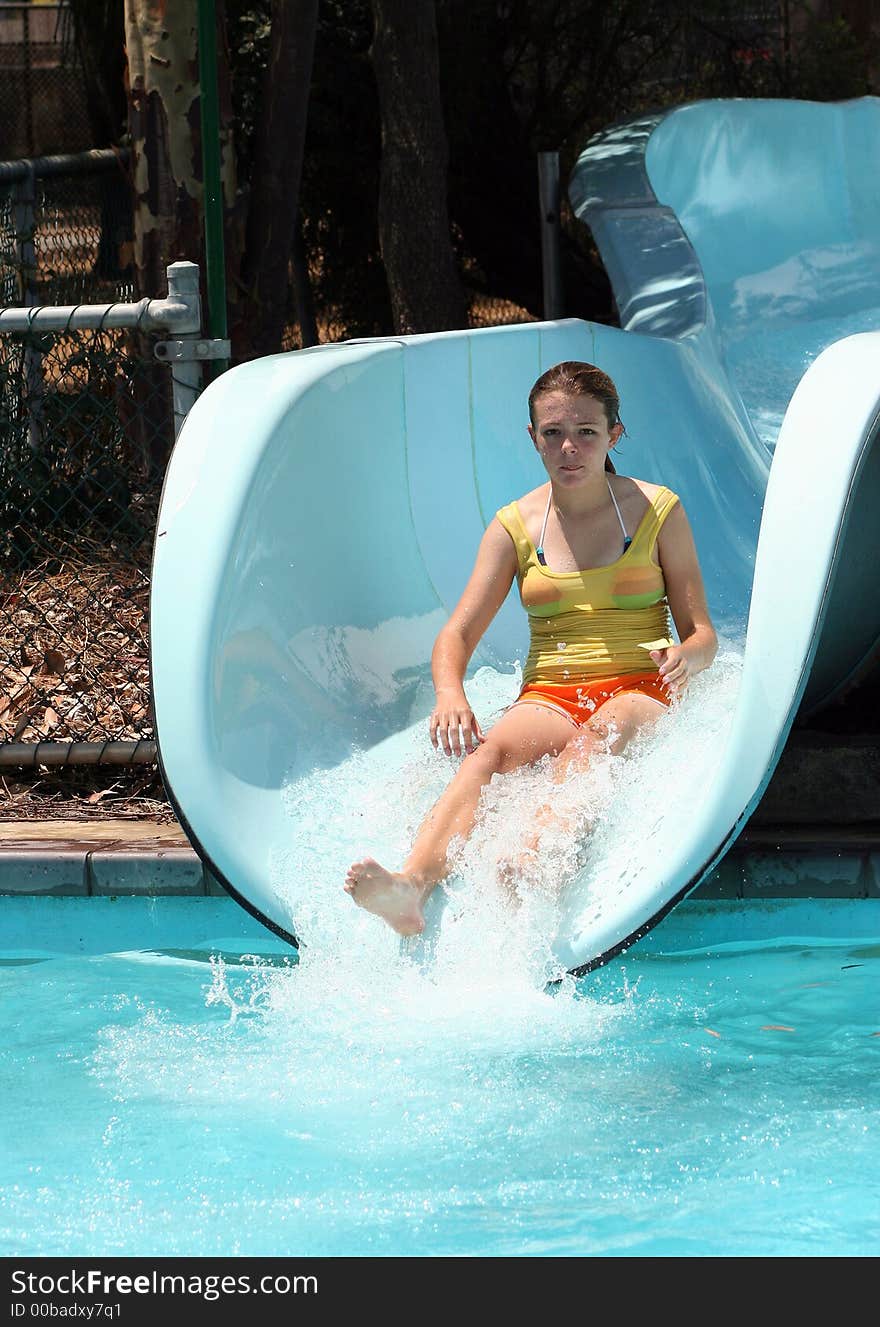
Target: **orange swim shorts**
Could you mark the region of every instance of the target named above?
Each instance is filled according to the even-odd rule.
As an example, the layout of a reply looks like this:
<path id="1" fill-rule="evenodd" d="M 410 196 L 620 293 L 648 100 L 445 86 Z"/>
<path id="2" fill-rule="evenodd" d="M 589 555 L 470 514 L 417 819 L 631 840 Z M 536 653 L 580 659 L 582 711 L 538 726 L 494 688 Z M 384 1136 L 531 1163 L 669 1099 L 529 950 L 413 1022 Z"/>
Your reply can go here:
<path id="1" fill-rule="evenodd" d="M 613 676 L 573 685 L 540 684 L 536 683 L 524 685 L 514 705 L 524 701 L 544 706 L 564 714 L 577 726 L 581 726 L 593 718 L 602 706 L 613 697 L 626 692 L 638 692 L 669 706 L 671 695 L 657 672 Z"/>

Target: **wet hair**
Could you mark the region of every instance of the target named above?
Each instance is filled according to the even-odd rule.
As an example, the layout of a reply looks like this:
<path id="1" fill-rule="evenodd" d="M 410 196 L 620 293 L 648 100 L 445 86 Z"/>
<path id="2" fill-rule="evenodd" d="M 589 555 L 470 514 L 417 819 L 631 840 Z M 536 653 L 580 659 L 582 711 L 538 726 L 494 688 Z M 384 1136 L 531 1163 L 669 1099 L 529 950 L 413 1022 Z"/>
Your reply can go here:
<path id="1" fill-rule="evenodd" d="M 538 398 L 553 391 L 559 391 L 568 396 L 586 395 L 595 398 L 604 408 L 609 428 L 622 423 L 619 416 L 619 395 L 616 387 L 609 375 L 595 365 L 580 361 L 563 361 L 544 372 L 533 385 L 528 400 L 530 420 L 534 428 L 534 405 Z M 605 469 L 611 473 L 616 473 L 610 457 L 606 456 Z"/>

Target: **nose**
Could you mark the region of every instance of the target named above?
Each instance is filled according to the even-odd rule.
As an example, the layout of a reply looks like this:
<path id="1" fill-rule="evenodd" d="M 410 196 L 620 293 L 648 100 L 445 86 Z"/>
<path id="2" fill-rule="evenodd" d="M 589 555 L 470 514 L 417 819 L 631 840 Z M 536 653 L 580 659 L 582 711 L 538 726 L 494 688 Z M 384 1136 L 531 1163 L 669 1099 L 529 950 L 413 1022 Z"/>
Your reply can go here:
<path id="1" fill-rule="evenodd" d="M 576 452 L 577 448 L 575 442 L 569 433 L 566 432 L 562 439 L 561 448 L 570 452 Z"/>

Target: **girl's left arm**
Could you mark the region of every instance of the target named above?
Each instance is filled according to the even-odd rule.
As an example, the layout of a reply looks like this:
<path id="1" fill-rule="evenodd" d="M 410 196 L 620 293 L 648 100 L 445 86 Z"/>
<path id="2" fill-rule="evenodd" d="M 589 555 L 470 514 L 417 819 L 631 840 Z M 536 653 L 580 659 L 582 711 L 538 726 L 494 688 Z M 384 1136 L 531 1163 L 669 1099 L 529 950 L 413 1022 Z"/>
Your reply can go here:
<path id="1" fill-rule="evenodd" d="M 651 653 L 659 668 L 659 672 L 673 694 L 678 694 L 685 688 L 689 677 L 709 666 L 715 658 L 718 646 L 717 636 L 710 617 L 703 580 L 692 530 L 680 500 L 669 513 L 658 536 L 657 551 L 666 586 L 668 602 L 680 643 Z"/>

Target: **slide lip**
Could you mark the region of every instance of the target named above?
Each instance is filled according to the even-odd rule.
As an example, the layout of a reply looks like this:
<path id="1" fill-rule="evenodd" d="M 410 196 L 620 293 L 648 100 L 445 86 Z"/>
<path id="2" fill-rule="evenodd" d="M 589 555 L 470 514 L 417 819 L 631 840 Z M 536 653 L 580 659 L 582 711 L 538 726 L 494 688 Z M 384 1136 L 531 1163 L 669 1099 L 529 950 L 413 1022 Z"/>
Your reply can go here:
<path id="1" fill-rule="evenodd" d="M 239 906 L 267 929 L 298 951 L 299 943 L 296 936 L 273 921 L 234 886 L 203 845 L 190 822 L 181 800 L 178 796 L 165 759 L 157 709 L 154 722 L 157 764 L 164 789 L 177 819 L 189 842 L 206 869 Z M 150 614 L 152 619 L 158 545 L 158 532 L 161 521 L 157 521 L 157 537 L 154 541 L 151 555 L 150 598 Z M 155 696 L 154 657 L 154 638 L 151 630 L 148 657 L 148 669 L 151 695 Z M 170 462 L 163 476 L 158 509 L 160 517 L 163 509 L 171 468 Z"/>
<path id="2" fill-rule="evenodd" d="M 302 945 L 293 931 L 288 931 L 269 917 L 233 885 L 202 844 L 188 820 L 182 805 L 175 793 L 173 783 L 167 771 L 162 754 L 162 748 L 157 734 L 157 762 L 165 790 L 175 814 L 190 844 L 214 879 L 221 885 L 237 904 L 256 920 L 298 952 Z"/>
<path id="3" fill-rule="evenodd" d="M 567 969 L 567 976 L 580 978 L 606 965 L 615 958 L 624 953 L 651 931 L 681 902 L 696 888 L 708 872 L 724 854 L 728 845 L 725 841 L 724 850 L 676 893 L 669 898 L 659 909 L 641 924 L 623 940 L 619 941 L 590 960 Z M 563 979 L 559 979 L 547 985 L 556 985 Z M 731 843 L 736 835 L 731 836 Z"/>
<path id="4" fill-rule="evenodd" d="M 205 847 L 192 825 L 177 792 L 164 755 L 164 738 L 160 728 L 158 707 L 156 707 L 154 730 L 157 764 L 164 789 L 177 819 L 191 846 L 211 875 L 240 907 L 271 932 L 298 950 L 299 943 L 295 935 L 277 924 L 234 886 Z M 158 508 L 157 532 L 151 553 L 150 598 L 150 618 L 153 619 L 157 580 L 157 562 L 160 556 L 161 516 L 171 484 L 172 464 L 179 439 L 177 439 L 163 477 Z M 148 666 L 151 695 L 155 696 L 155 636 L 151 630 Z"/>

